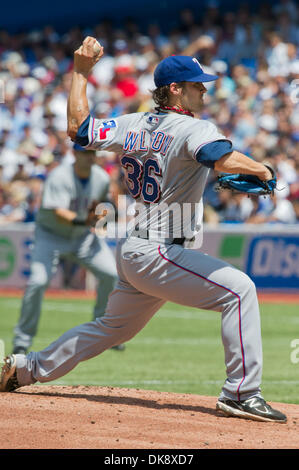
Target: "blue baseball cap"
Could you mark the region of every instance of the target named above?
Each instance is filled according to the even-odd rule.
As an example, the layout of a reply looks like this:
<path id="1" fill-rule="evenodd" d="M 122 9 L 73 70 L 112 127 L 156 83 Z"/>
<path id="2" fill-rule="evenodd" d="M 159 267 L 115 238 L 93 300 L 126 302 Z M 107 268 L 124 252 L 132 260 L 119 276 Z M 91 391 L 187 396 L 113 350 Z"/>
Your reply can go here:
<path id="1" fill-rule="evenodd" d="M 191 82 L 207 82 L 215 80 L 219 78 L 218 76 L 208 74 L 203 72 L 202 68 L 197 59 L 190 56 L 182 56 L 179 55 L 175 56 L 170 56 L 162 60 L 157 66 L 154 72 L 154 80 L 156 87 L 164 86 L 174 82 L 177 83 L 186 81 Z"/>

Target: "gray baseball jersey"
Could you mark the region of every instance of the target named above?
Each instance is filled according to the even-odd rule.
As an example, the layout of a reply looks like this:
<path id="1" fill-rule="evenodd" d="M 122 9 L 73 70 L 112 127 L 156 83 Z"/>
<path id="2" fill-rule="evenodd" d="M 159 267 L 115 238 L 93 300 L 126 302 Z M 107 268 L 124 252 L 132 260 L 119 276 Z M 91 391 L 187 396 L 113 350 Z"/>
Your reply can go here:
<path id="1" fill-rule="evenodd" d="M 206 166 L 199 163 L 196 158 L 198 151 L 207 144 L 219 140 L 226 140 L 225 136 L 219 133 L 215 125 L 207 121 L 173 113 L 168 114 L 135 113 L 108 121 L 90 118 L 88 129 L 89 147 L 114 151 L 121 154 L 120 161 L 126 175 L 126 181 L 130 194 L 137 201 L 138 215 L 136 220 L 140 231 L 150 231 L 151 237 L 174 238 L 185 236 L 190 239 L 202 230 L 202 197 L 209 170 Z"/>
<path id="2" fill-rule="evenodd" d="M 110 179 L 109 175 L 101 168 L 97 165 L 92 165 L 90 177 L 84 186 L 76 175 L 72 164 L 63 163 L 51 171 L 45 183 L 43 193 L 41 206 L 37 215 L 36 223 L 46 230 L 66 238 L 76 238 L 80 236 L 89 229 L 85 226 L 75 226 L 60 222 L 55 214 L 54 209 L 60 208 L 72 210 L 77 213 L 79 218 L 83 220 L 87 218 L 89 205 L 94 201 L 98 201 L 105 200 L 108 195 Z"/>
<path id="3" fill-rule="evenodd" d="M 198 211 L 192 207 L 188 217 L 169 218 L 171 204 L 180 206 L 200 203 L 209 169 L 221 155 L 217 150 L 217 145 L 226 140 L 210 122 L 176 114 L 136 113 L 108 121 L 89 118 L 81 125 L 77 137 L 79 143 L 96 149 L 100 148 L 119 152 L 129 192 L 144 209 L 138 217 L 139 233 L 133 232 L 118 245 L 117 264 L 119 280 L 109 299 L 105 315 L 94 322 L 86 323 L 68 331 L 44 350 L 17 357 L 17 376 L 20 384 L 29 384 L 37 381 L 45 382 L 59 378 L 74 368 L 78 363 L 101 353 L 115 344 L 129 340 L 139 332 L 166 301 L 188 306 L 221 312 L 222 334 L 227 378 L 222 388 L 221 397 L 242 400 L 259 395 L 262 370 L 262 353 L 259 309 L 255 287 L 247 275 L 221 260 L 212 257 L 198 250 L 192 250 L 181 245 L 181 240 L 185 238 L 186 226 L 191 234 L 198 232 Z M 165 205 L 159 213 L 154 212 L 156 203 Z M 230 147 L 224 144 L 226 154 Z"/>

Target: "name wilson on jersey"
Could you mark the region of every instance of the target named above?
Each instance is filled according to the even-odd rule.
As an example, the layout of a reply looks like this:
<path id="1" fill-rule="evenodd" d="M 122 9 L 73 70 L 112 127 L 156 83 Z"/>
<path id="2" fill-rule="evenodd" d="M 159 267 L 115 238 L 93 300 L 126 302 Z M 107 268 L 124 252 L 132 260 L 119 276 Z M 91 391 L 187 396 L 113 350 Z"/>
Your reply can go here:
<path id="1" fill-rule="evenodd" d="M 138 132 L 132 131 L 128 131 L 126 134 L 123 145 L 123 150 L 127 152 L 148 152 L 150 148 L 152 151 L 157 152 L 164 156 L 165 156 L 167 152 L 174 137 L 161 131 L 153 131 L 150 135 L 150 139 L 146 139 L 149 134 L 144 130 Z M 148 144 L 147 140 L 150 140 Z"/>

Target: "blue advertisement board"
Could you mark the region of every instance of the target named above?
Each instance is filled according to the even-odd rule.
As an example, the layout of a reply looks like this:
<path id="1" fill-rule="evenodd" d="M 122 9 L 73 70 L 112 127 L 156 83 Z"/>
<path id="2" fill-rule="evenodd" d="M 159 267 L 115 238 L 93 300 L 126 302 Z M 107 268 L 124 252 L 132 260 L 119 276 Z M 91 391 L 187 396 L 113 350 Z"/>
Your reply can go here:
<path id="1" fill-rule="evenodd" d="M 254 237 L 249 241 L 246 271 L 247 273 L 255 283 L 257 288 L 281 290 L 299 290 L 299 236 L 267 235 L 263 235 Z"/>

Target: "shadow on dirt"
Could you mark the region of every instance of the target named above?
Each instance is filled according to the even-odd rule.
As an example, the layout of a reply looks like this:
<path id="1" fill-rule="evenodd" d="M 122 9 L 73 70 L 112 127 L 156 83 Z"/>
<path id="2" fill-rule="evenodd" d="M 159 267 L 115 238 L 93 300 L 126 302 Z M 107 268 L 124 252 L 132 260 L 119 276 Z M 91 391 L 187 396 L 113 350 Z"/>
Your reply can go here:
<path id="1" fill-rule="evenodd" d="M 86 387 L 86 394 L 81 392 L 79 393 L 73 393 L 70 391 L 62 392 L 64 391 L 26 391 L 19 390 L 15 393 L 31 396 L 40 396 L 60 398 L 80 399 L 106 404 L 124 405 L 161 410 L 166 409 L 188 411 L 197 413 L 204 413 L 219 417 L 219 413 L 214 409 L 203 406 L 194 405 L 185 405 L 173 403 L 165 403 L 154 400 L 142 398 L 130 397 L 130 390 L 128 390 L 128 396 L 120 396 L 101 394 L 92 394 L 88 393 L 88 387 Z M 76 387 L 66 387 L 69 389 L 76 389 Z M 217 399 L 215 397 L 215 405 Z"/>

